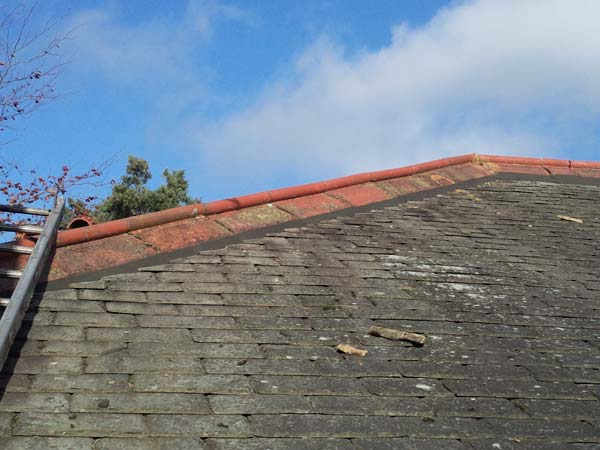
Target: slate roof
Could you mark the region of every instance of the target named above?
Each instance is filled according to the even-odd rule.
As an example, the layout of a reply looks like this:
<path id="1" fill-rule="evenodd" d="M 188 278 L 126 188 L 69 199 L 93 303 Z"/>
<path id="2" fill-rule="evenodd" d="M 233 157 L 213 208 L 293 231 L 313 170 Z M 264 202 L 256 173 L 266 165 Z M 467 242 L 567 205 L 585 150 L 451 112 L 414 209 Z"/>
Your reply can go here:
<path id="1" fill-rule="evenodd" d="M 131 449 L 218 450 L 232 449 L 441 450 L 523 449 L 588 450 L 600 448 L 600 182 L 582 177 L 543 177 L 511 175 L 477 180 L 357 209 L 347 209 L 332 217 L 297 223 L 229 241 L 227 246 L 199 247 L 184 256 L 133 271 L 113 274 L 47 291 L 35 299 L 2 377 L 0 407 L 0 449 Z M 372 324 L 426 334 L 429 340 L 422 348 L 367 335 Z M 344 342 L 369 351 L 365 357 L 341 354 L 333 347 Z M 580 219 L 582 223 L 558 219 L 558 214 Z"/>

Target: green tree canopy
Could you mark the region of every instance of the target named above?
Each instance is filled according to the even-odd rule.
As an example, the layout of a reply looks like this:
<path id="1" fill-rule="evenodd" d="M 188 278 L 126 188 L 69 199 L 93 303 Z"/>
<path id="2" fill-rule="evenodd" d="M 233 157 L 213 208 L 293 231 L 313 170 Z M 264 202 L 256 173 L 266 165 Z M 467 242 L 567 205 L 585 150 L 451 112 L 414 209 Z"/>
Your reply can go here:
<path id="1" fill-rule="evenodd" d="M 112 220 L 161 210 L 187 204 L 196 203 L 201 200 L 188 196 L 188 184 L 183 170 L 171 170 L 165 169 L 162 175 L 166 182 L 153 191 L 146 185 L 152 177 L 147 160 L 130 155 L 126 169 L 126 174 L 121 177 L 121 181 L 113 185 L 112 193 L 98 205 L 92 215 L 99 221 Z"/>

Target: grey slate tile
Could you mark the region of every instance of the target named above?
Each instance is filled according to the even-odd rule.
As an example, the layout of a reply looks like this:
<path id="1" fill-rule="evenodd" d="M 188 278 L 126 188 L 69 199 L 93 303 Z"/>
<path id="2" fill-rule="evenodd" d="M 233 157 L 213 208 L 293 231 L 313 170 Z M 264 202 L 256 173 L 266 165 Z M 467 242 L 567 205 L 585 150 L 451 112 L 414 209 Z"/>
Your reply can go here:
<path id="1" fill-rule="evenodd" d="M 8 359 L 7 364 L 8 369 L 4 370 L 17 374 L 60 374 L 81 373 L 83 370 L 83 359 L 79 357 L 47 356 L 21 356 L 15 360 Z"/>
<path id="2" fill-rule="evenodd" d="M 442 450 L 472 450 L 467 446 L 458 440 L 448 439 L 423 439 L 374 438 L 370 439 L 353 439 L 352 442 L 355 450 Z"/>
<path id="3" fill-rule="evenodd" d="M 2 401 L 0 404 L 0 411 L 9 412 L 33 411 L 46 412 L 65 412 L 69 410 L 69 396 L 64 394 L 19 392 L 5 392 L 2 396 Z"/>
<path id="4" fill-rule="evenodd" d="M 369 393 L 378 396 L 413 396 L 436 397 L 454 397 L 454 394 L 447 389 L 441 382 L 432 379 L 414 378 L 389 378 L 369 377 L 362 380 L 363 385 Z"/>
<path id="5" fill-rule="evenodd" d="M 93 450 L 161 450 L 165 449 L 172 450 L 207 450 L 206 444 L 199 438 L 161 438 L 154 437 L 150 438 L 104 438 L 95 440 L 93 444 Z"/>
<path id="6" fill-rule="evenodd" d="M 455 439 L 475 435 L 489 435 L 490 431 L 483 422 L 472 419 L 462 419 L 407 417 L 370 416 L 328 415 L 296 414 L 280 414 L 278 415 L 260 415 L 250 416 L 251 427 L 254 434 L 261 437 L 327 437 L 346 438 L 369 437 L 407 437 Z"/>
<path id="7" fill-rule="evenodd" d="M 310 376 L 272 376 L 252 375 L 250 379 L 253 391 L 260 394 L 289 394 L 312 395 L 332 395 L 363 396 L 369 393 L 363 384 L 352 378 L 336 377 Z"/>
<path id="8" fill-rule="evenodd" d="M 514 401 L 531 417 L 537 419 L 556 419 L 560 420 L 564 418 L 585 420 L 587 418 L 600 418 L 600 401 L 594 400 L 587 401 L 571 400 L 532 400 L 521 399 Z"/>
<path id="9" fill-rule="evenodd" d="M 1 438 L 0 436 L 0 447 L 4 450 L 93 450 L 93 439 L 89 438 L 75 438 L 53 437 L 15 437 Z"/>
<path id="10" fill-rule="evenodd" d="M 185 374 L 175 374 L 168 372 L 154 374 L 150 373 L 146 374 L 134 374 L 132 380 L 133 390 L 137 392 L 170 392 L 193 393 L 220 394 L 249 394 L 251 390 L 249 381 L 246 377 L 237 375 L 204 375 L 196 373 L 187 375 Z"/>
<path id="11" fill-rule="evenodd" d="M 201 394 L 149 393 L 104 393 L 100 394 L 84 393 L 74 393 L 71 398 L 70 411 L 75 412 L 101 412 L 124 413 L 140 413 L 145 414 L 158 413 L 211 414 L 206 397 Z"/>
<path id="12" fill-rule="evenodd" d="M 558 442 L 551 440 L 518 440 L 501 438 L 499 439 L 492 439 L 470 440 L 465 441 L 465 445 L 471 445 L 474 450 L 595 450 L 599 447 L 597 443 L 580 443 Z"/>
<path id="13" fill-rule="evenodd" d="M 148 433 L 151 436 L 172 436 L 177 437 L 182 436 L 205 437 L 247 437 L 251 436 L 250 428 L 246 417 L 239 415 L 223 415 L 205 416 L 168 414 L 170 415 L 152 414 L 147 417 Z"/>
<path id="14" fill-rule="evenodd" d="M 92 437 L 100 435 L 120 436 L 137 435 L 144 433 L 146 429 L 142 415 L 134 414 L 88 413 L 55 414 L 57 413 L 25 412 L 19 414 L 13 426 L 13 434 L 24 436 L 36 435 L 43 436 L 79 436 Z"/>
<path id="15" fill-rule="evenodd" d="M 94 392 L 125 392 L 130 390 L 129 381 L 129 376 L 125 374 L 54 374 L 41 373 L 33 376 L 30 381 L 31 385 L 29 389 L 33 392 L 63 392 L 68 393 L 85 391 Z"/>
<path id="16" fill-rule="evenodd" d="M 310 397 L 295 395 L 210 395 L 209 398 L 210 407 L 215 414 L 241 414 L 245 415 L 254 414 L 302 413 L 309 413 L 313 412 Z"/>
<path id="17" fill-rule="evenodd" d="M 271 438 L 252 438 L 248 439 L 207 439 L 208 444 L 212 450 L 286 450 L 290 449 L 301 450 L 311 450 L 315 449 L 324 450 L 355 450 L 355 448 L 349 440 L 345 439 L 317 439 Z"/>
<path id="18" fill-rule="evenodd" d="M 548 399 L 564 399 L 595 400 L 592 390 L 588 386 L 574 383 L 554 383 L 530 381 L 525 382 L 521 381 L 470 380 L 449 380 L 443 382 L 447 388 L 458 396 L 471 396 L 515 398 Z"/>
<path id="19" fill-rule="evenodd" d="M 86 331 L 88 341 L 97 341 L 101 342 L 105 341 L 114 342 L 169 342 L 173 343 L 180 342 L 191 342 L 192 338 L 192 334 L 189 329 L 181 328 L 121 328 L 117 329 L 113 328 L 89 327 Z"/>
<path id="20" fill-rule="evenodd" d="M 85 372 L 91 374 L 102 374 L 106 373 L 117 374 L 156 372 L 168 371 L 174 373 L 203 373 L 203 367 L 201 359 L 197 357 L 183 356 L 171 356 L 163 358 L 158 357 L 154 358 L 149 355 L 144 355 L 138 356 L 135 352 L 128 350 L 123 350 L 118 352 L 102 356 L 89 357 L 85 368 Z"/>
<path id="21" fill-rule="evenodd" d="M 505 419 L 487 418 L 482 420 L 492 431 L 495 436 L 502 437 L 509 437 L 521 440 L 526 438 L 547 439 L 570 442 L 600 442 L 600 430 L 583 421 L 578 421 L 567 418 L 563 420 L 537 420 Z"/>
<path id="22" fill-rule="evenodd" d="M 12 422 L 15 416 L 15 414 L 8 412 L 0 412 L 0 436 L 9 436 L 11 433 L 11 428 Z"/>
<path id="23" fill-rule="evenodd" d="M 431 417 L 435 415 L 433 403 L 429 399 L 410 397 L 343 396 L 329 396 L 312 396 L 306 397 L 312 405 L 312 412 L 317 414 L 338 415 L 362 415 L 371 416 L 375 415 L 390 416 L 412 416 Z"/>

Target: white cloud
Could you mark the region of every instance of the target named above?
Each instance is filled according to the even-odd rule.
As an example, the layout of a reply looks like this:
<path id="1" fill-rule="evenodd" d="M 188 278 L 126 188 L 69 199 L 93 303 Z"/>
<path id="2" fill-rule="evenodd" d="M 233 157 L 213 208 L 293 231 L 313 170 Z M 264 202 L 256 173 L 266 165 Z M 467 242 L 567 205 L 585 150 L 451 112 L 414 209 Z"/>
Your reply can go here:
<path id="1" fill-rule="evenodd" d="M 176 88 L 184 84 L 186 88 L 191 84 L 200 85 L 210 76 L 209 71 L 200 72 L 197 53 L 211 38 L 215 23 L 220 20 L 250 21 L 250 15 L 240 8 L 213 0 L 189 0 L 183 13 L 179 15 L 167 15 L 135 22 L 124 13 L 122 4 L 92 9 L 80 10 L 72 15 L 64 28 L 73 30 L 72 44 L 76 50 L 75 69 L 93 71 L 95 75 L 105 75 L 112 83 L 138 85 L 142 87 L 163 87 L 168 84 Z"/>
<path id="2" fill-rule="evenodd" d="M 106 96 L 118 97 L 116 118 L 125 110 L 137 116 L 140 129 L 130 131 L 137 134 L 142 128 L 145 142 L 140 142 L 137 148 L 126 150 L 141 152 L 146 156 L 164 156 L 164 148 L 171 148 L 179 138 L 178 131 L 182 118 L 197 106 L 210 104 L 216 97 L 209 86 L 215 77 L 214 70 L 206 64 L 204 52 L 213 44 L 213 35 L 218 24 L 230 22 L 254 26 L 254 16 L 249 12 L 235 5 L 219 0 L 187 0 L 181 10 L 174 8 L 172 13 L 159 12 L 140 18 L 135 16 L 125 3 L 111 3 L 96 8 L 76 10 L 66 21 L 63 29 L 72 30 L 68 51 L 74 54 L 65 80 L 66 90 L 74 86 L 80 90 L 107 92 Z"/>
<path id="3" fill-rule="evenodd" d="M 208 36 L 212 34 L 214 23 L 218 18 L 252 23 L 255 19 L 250 12 L 243 9 L 236 5 L 222 3 L 215 0 L 197 0 L 195 1 L 190 1 L 187 6 L 186 16 L 188 24 L 196 31 Z"/>
<path id="4" fill-rule="evenodd" d="M 600 28 L 597 23 L 600 12 L 600 2 L 593 0 L 482 0 L 455 4 L 441 11 L 425 26 L 413 29 L 403 23 L 391 30 L 392 43 L 376 51 L 347 55 L 342 48 L 324 38 L 312 45 L 295 63 L 292 73 L 270 85 L 250 107 L 209 125 L 188 130 L 203 159 L 202 164 L 219 171 L 225 157 L 227 170 L 238 169 L 241 177 L 251 178 L 289 169 L 315 177 L 391 167 L 442 156 L 472 152 L 484 153 L 557 155 L 566 147 L 568 133 L 579 131 L 579 120 L 587 122 L 600 117 Z"/>

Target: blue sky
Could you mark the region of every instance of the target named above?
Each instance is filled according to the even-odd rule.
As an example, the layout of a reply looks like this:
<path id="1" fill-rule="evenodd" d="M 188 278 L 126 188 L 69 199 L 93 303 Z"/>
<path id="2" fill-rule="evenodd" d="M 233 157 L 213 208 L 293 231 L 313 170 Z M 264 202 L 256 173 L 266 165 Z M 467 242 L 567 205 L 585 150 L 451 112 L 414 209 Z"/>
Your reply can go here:
<path id="1" fill-rule="evenodd" d="M 135 1 L 47 0 L 38 3 L 35 20 L 40 23 L 50 16 L 57 20 L 57 29 L 72 30 L 72 37 L 61 49 L 69 64 L 56 80 L 60 97 L 18 124 L 10 133 L 11 142 L 0 149 L 4 156 L 25 155 L 40 173 L 56 173 L 64 163 L 82 171 L 110 158 L 107 180 L 121 176 L 128 154 L 148 159 L 157 185 L 163 168 L 186 169 L 191 194 L 206 201 L 370 170 L 390 168 L 441 157 L 474 152 L 590 160 L 600 160 L 600 32 L 595 19 L 600 16 L 600 3 L 594 0 L 481 0 L 477 1 L 391 0 L 261 0 L 229 1 L 209 0 Z M 95 194 L 106 195 L 110 186 L 91 189 Z"/>

